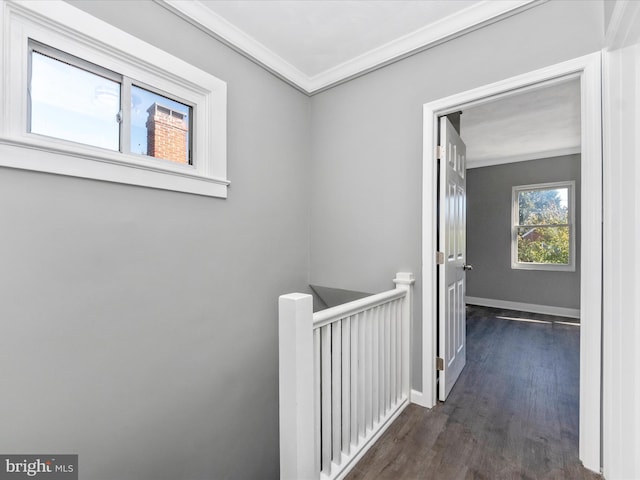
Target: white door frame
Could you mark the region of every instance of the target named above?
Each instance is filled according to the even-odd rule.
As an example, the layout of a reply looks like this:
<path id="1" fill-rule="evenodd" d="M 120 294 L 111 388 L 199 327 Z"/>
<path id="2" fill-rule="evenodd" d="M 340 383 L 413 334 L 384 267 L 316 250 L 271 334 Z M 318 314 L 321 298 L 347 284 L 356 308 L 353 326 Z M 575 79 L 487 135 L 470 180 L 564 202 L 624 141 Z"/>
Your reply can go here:
<path id="1" fill-rule="evenodd" d="M 437 117 L 474 105 L 482 104 L 524 89 L 533 89 L 564 80 L 571 75 L 581 79 L 581 254 L 580 301 L 581 326 L 580 345 L 580 370 L 579 457 L 586 468 L 599 472 L 601 467 L 601 383 L 602 279 L 602 173 L 601 54 L 599 52 L 443 98 L 424 105 L 423 164 L 423 247 L 422 381 L 422 392 L 413 391 L 412 402 L 431 408 L 436 404 L 436 334 L 437 318 L 436 305 L 437 291 L 435 254 L 437 229 L 436 166 L 435 152 L 437 143 Z"/>

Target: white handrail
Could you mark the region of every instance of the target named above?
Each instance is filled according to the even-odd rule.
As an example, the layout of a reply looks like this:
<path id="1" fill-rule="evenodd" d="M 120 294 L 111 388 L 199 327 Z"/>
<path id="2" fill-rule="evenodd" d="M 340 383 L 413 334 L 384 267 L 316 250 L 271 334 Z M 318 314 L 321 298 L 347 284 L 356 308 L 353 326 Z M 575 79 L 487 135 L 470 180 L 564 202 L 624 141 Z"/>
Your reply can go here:
<path id="1" fill-rule="evenodd" d="M 406 296 L 406 291 L 399 289 L 395 289 L 358 299 L 344 304 L 338 305 L 321 311 L 313 313 L 313 328 L 316 329 L 345 317 L 350 316 L 402 297 Z"/>

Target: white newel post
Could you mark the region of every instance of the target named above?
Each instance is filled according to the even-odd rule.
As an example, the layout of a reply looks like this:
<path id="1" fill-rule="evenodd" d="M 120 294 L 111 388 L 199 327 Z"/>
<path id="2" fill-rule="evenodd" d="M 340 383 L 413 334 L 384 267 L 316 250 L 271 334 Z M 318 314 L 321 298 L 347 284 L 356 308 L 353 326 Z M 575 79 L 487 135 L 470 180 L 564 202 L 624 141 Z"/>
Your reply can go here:
<path id="1" fill-rule="evenodd" d="M 280 479 L 285 480 L 309 480 L 319 478 L 319 470 L 316 466 L 316 436 L 314 426 L 315 400 L 313 358 L 313 316 L 311 295 L 293 293 L 279 297 L 279 393 L 280 457 Z"/>
<path id="2" fill-rule="evenodd" d="M 413 285 L 415 282 L 414 274 L 407 272 L 398 272 L 394 281 L 397 289 L 405 290 L 406 292 L 402 305 L 402 375 L 402 392 L 405 397 L 410 399 L 411 387 L 411 360 L 410 356 L 411 350 L 411 337 L 413 305 Z"/>

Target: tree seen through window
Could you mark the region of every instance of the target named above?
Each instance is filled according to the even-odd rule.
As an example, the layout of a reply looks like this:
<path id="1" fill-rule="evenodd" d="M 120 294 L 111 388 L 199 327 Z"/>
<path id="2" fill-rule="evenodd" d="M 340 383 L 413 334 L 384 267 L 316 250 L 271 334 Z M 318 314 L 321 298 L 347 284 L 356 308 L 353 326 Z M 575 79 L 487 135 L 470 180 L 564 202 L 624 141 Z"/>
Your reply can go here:
<path id="1" fill-rule="evenodd" d="M 569 200 L 570 196 L 569 186 L 565 187 L 525 189 L 517 191 L 517 224 L 515 228 L 517 243 L 517 263 L 565 265 L 571 265 L 571 220 Z"/>

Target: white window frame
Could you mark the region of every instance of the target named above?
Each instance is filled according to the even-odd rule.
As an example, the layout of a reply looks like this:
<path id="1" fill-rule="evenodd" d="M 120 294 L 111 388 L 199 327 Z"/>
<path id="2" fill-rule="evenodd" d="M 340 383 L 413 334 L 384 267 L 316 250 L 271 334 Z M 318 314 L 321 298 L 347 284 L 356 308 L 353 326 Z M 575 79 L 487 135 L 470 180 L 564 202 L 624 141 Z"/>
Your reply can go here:
<path id="1" fill-rule="evenodd" d="M 534 270 L 561 271 L 575 271 L 575 181 L 564 181 L 558 182 L 514 186 L 512 186 L 511 244 L 511 269 Z M 519 211 L 518 194 L 523 191 L 556 189 L 557 188 L 568 188 L 568 194 L 569 234 L 570 238 L 569 253 L 569 264 L 557 264 L 518 262 L 518 256 L 517 228 L 519 225 Z"/>
<path id="2" fill-rule="evenodd" d="M 0 19 L 3 29 L 0 42 L 2 81 L 0 94 L 3 101 L 2 120 L 0 127 L 0 166 L 52 173 L 223 198 L 227 198 L 226 119 L 227 86 L 225 82 L 200 69 L 145 42 L 63 1 L 24 1 L 2 0 Z M 27 92 L 30 39 L 132 79 L 141 86 L 148 86 L 171 97 L 182 99 L 192 106 L 192 165 L 185 165 L 136 154 L 121 153 L 28 132 Z"/>

